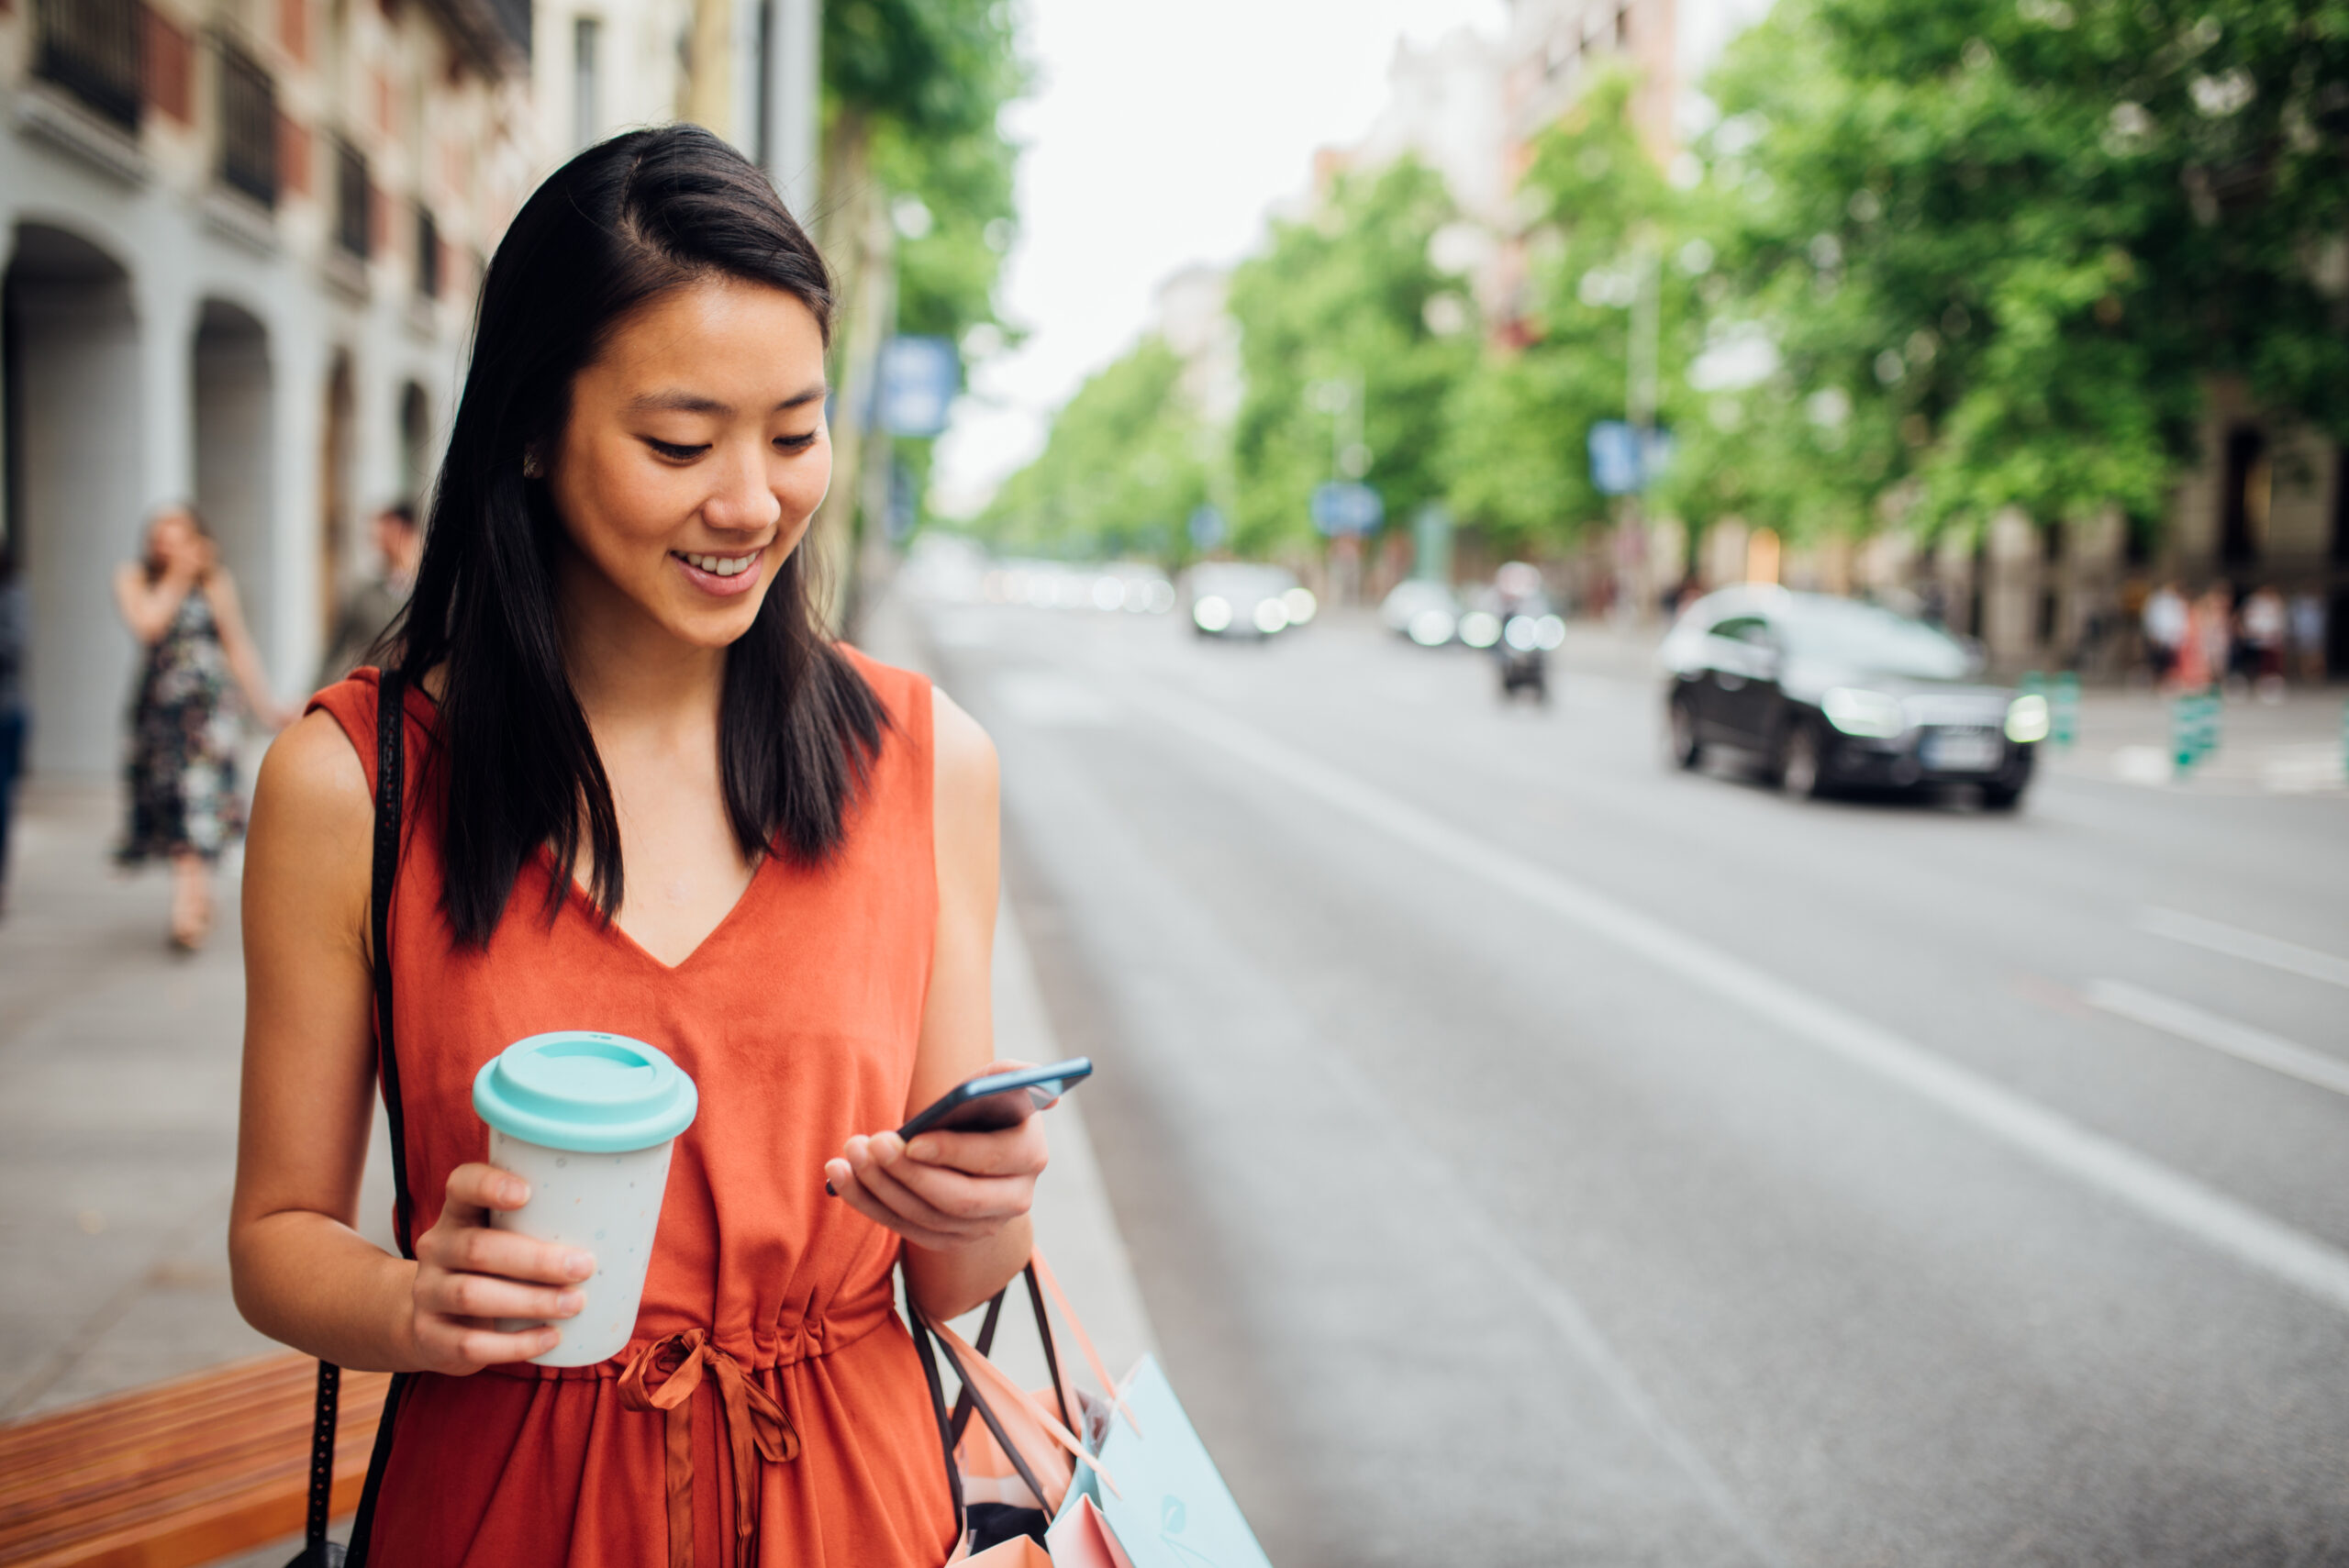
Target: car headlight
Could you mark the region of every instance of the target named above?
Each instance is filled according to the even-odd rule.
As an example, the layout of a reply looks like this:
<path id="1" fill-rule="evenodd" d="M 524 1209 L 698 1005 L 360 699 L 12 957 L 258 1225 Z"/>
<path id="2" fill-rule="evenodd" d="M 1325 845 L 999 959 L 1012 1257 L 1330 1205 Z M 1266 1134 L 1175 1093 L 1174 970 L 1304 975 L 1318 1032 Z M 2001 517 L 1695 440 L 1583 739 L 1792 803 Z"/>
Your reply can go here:
<path id="1" fill-rule="evenodd" d="M 1554 651 L 1562 647 L 1565 637 L 1565 625 L 1562 617 L 1553 614 L 1541 617 L 1535 626 L 1535 639 L 1537 645 L 1544 651 Z"/>
<path id="2" fill-rule="evenodd" d="M 1459 635 L 1462 641 L 1472 648 L 1488 649 L 1500 639 L 1501 628 L 1500 618 L 1486 610 L 1472 610 L 1460 618 Z"/>
<path id="3" fill-rule="evenodd" d="M 1419 611 L 1410 617 L 1407 630 L 1410 639 L 1422 647 L 1439 647 L 1449 641 L 1454 634 L 1456 624 L 1453 615 L 1442 608 L 1431 607 Z"/>
<path id="4" fill-rule="evenodd" d="M 1821 710 L 1831 724 L 1844 733 L 1863 738 L 1889 739 L 1899 736 L 1908 727 L 1899 701 L 1886 694 L 1861 688 L 1836 687 L 1826 692 L 1821 700 Z"/>
<path id="5" fill-rule="evenodd" d="M 1252 615 L 1252 623 L 1258 631 L 1268 636 L 1277 633 L 1290 624 L 1288 614 L 1281 599 L 1276 597 L 1261 600 L 1256 606 Z"/>
<path id="6" fill-rule="evenodd" d="M 2009 740 L 2021 744 L 2034 743 L 2044 740 L 2050 731 L 2051 720 L 2049 705 L 2044 696 L 2037 694 L 2025 694 L 2015 698 L 2009 707 L 2005 724 L 2005 734 Z"/>
<path id="7" fill-rule="evenodd" d="M 1192 613 L 1195 623 L 1201 629 L 1211 633 L 1223 631 L 1232 623 L 1232 607 L 1227 599 L 1219 595 L 1208 595 L 1196 601 Z"/>
<path id="8" fill-rule="evenodd" d="M 1286 612 L 1288 624 L 1301 626 L 1312 620 L 1318 610 L 1318 600 L 1308 589 L 1299 586 L 1286 591 L 1281 597 L 1280 602 Z"/>

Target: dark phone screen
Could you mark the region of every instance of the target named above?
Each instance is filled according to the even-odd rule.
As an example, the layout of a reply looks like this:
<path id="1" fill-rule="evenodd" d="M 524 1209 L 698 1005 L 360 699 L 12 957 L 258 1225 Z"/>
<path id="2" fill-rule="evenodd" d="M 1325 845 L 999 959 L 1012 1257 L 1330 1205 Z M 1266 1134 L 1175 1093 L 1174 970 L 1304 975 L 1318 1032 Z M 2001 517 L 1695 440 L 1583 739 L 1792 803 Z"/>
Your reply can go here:
<path id="1" fill-rule="evenodd" d="M 1025 1069 L 969 1080 L 924 1109 L 900 1129 L 900 1136 L 909 1139 L 926 1130 L 990 1131 L 1013 1127 L 1039 1109 L 1051 1104 L 1091 1073 L 1090 1060 L 1080 1058 L 1038 1069 Z"/>

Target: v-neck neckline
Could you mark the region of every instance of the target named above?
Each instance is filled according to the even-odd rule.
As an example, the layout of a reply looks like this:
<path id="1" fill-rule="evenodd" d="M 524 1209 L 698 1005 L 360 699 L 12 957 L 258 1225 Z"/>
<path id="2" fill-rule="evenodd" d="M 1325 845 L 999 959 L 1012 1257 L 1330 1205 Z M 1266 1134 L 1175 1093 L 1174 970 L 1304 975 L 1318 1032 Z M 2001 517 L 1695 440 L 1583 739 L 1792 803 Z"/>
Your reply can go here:
<path id="1" fill-rule="evenodd" d="M 678 962 L 671 965 L 653 953 L 615 918 L 606 919 L 596 906 L 590 892 L 580 884 L 575 875 L 565 875 L 567 903 L 575 902 L 586 921 L 600 932 L 617 938 L 621 944 L 667 976 L 679 973 L 694 963 L 736 921 L 763 879 L 774 855 L 762 852 L 750 878 L 726 912 Z M 549 878 L 562 874 L 556 865 L 551 850 L 542 843 L 537 851 Z"/>

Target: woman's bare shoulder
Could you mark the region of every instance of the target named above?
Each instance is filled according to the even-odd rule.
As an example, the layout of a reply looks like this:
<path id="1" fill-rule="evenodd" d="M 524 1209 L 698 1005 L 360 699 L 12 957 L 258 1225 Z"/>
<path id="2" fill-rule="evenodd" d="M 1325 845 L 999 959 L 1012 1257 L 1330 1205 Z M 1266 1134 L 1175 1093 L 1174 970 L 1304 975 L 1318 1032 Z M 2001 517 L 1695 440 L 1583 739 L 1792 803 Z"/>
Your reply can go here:
<path id="1" fill-rule="evenodd" d="M 996 749 L 985 728 L 944 692 L 933 687 L 931 704 L 932 748 L 937 792 L 941 795 L 975 790 L 993 791 L 996 784 L 998 765 Z"/>
<path id="2" fill-rule="evenodd" d="M 256 779 L 252 834 L 281 833 L 322 846 L 368 845 L 372 835 L 373 805 L 364 769 L 346 732 L 331 714 L 316 709 L 281 732 L 269 748 Z"/>

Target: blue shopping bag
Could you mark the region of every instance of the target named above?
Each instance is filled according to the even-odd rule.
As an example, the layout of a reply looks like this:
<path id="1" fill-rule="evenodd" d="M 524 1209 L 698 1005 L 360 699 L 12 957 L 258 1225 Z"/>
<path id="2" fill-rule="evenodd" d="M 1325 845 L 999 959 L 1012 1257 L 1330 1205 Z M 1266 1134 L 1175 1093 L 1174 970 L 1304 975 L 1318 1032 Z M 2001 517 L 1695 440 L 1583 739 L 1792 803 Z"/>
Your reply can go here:
<path id="1" fill-rule="evenodd" d="M 1092 1496 L 1135 1568 L 1271 1568 L 1267 1560 L 1153 1356 L 1145 1355 L 1119 1388 L 1121 1411 L 1111 1418 L 1098 1453 L 1099 1473 L 1083 1465 L 1062 1507 L 1063 1514 L 1083 1496 Z"/>

